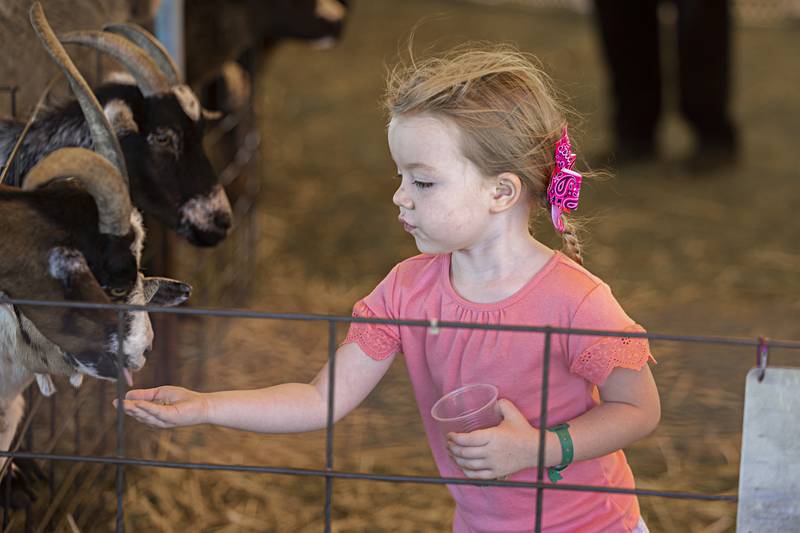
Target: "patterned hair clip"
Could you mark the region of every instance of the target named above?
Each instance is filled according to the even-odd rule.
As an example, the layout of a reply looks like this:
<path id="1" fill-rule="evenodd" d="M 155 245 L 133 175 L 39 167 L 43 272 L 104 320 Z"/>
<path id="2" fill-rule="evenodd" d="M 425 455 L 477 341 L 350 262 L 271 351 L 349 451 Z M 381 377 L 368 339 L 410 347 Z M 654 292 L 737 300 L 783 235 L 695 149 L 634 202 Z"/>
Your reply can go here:
<path id="1" fill-rule="evenodd" d="M 555 164 L 547 190 L 547 197 L 551 207 L 551 218 L 554 226 L 560 233 L 564 233 L 564 223 L 561 215 L 576 210 L 578 206 L 582 177 L 580 173 L 571 170 L 576 158 L 576 154 L 572 153 L 566 126 L 564 126 L 562 136 L 557 142 L 554 156 Z"/>

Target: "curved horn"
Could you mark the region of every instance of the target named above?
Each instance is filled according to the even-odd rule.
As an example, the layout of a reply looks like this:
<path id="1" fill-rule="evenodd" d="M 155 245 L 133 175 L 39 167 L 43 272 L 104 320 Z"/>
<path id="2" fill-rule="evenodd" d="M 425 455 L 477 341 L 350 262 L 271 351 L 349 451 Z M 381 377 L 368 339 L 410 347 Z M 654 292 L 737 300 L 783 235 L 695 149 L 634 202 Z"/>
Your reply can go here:
<path id="1" fill-rule="evenodd" d="M 107 32 L 88 30 L 69 32 L 59 35 L 59 39 L 64 43 L 86 45 L 107 53 L 123 64 L 136 81 L 137 85 L 145 97 L 162 94 L 170 90 L 170 85 L 167 79 L 153 60 L 141 49 L 123 37 Z"/>
<path id="2" fill-rule="evenodd" d="M 104 31 L 119 35 L 127 39 L 142 48 L 158 66 L 171 86 L 177 85 L 181 83 L 180 79 L 181 77 L 178 69 L 164 45 L 152 34 L 140 26 L 132 23 L 121 23 L 117 24 L 110 24 L 103 27 Z"/>
<path id="3" fill-rule="evenodd" d="M 127 235 L 130 230 L 130 220 L 132 209 L 127 185 L 111 162 L 94 152 L 85 148 L 71 147 L 56 150 L 36 164 L 28 173 L 23 183 L 23 190 L 33 190 L 55 179 L 73 177 L 83 185 L 94 199 L 98 210 L 99 222 L 98 226 L 101 233 L 119 236 Z"/>
<path id="4" fill-rule="evenodd" d="M 40 2 L 35 2 L 30 9 L 29 16 L 33 27 L 46 50 L 54 61 L 63 71 L 80 105 L 89 128 L 95 150 L 114 164 L 127 182 L 127 173 L 123 154 L 118 141 L 97 99 L 87 83 L 72 61 L 55 35 L 46 18 Z"/>

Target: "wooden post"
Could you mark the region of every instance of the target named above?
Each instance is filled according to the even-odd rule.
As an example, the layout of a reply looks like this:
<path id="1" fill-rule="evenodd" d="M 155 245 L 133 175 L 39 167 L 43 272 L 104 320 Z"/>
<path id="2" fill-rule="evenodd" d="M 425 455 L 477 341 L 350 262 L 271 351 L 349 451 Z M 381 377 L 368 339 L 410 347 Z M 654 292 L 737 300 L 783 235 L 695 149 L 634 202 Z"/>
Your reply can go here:
<path id="1" fill-rule="evenodd" d="M 176 363 L 178 356 L 178 322 L 176 316 L 168 313 L 151 314 L 154 332 L 153 354 L 156 359 L 154 377 L 157 385 L 173 383 L 176 378 Z M 171 56 L 181 76 L 185 76 L 185 43 L 184 0 L 162 0 L 154 20 L 154 34 L 165 47 Z M 150 258 L 148 271 L 156 275 L 176 277 L 173 251 L 176 237 L 160 224 L 151 222 L 148 226 L 148 247 L 152 252 Z"/>
<path id="2" fill-rule="evenodd" d="M 153 366 L 154 386 L 174 383 L 176 377 L 176 363 L 178 356 L 178 342 L 177 319 L 175 315 L 168 313 L 152 313 L 150 316 L 154 332 L 153 350 L 150 362 Z M 152 220 L 147 220 L 148 236 L 145 252 L 145 271 L 154 275 L 172 277 L 177 277 L 174 272 L 173 251 L 175 236 L 161 224 Z"/>

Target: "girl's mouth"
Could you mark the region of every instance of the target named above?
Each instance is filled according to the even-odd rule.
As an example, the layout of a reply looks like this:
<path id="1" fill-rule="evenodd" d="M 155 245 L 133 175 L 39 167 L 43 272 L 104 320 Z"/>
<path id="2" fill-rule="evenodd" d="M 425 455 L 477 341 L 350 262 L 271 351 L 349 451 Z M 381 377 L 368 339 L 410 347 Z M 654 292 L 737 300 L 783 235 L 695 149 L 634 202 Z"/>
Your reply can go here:
<path id="1" fill-rule="evenodd" d="M 410 233 L 411 232 L 416 229 L 416 226 L 410 224 L 405 221 L 401 218 L 399 220 L 404 230 Z"/>

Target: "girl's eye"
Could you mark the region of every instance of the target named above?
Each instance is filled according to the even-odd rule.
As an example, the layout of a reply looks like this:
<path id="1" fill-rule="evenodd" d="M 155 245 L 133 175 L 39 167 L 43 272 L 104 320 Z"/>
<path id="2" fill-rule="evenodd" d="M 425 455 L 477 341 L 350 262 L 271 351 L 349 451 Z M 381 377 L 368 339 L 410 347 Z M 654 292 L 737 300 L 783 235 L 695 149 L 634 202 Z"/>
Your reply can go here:
<path id="1" fill-rule="evenodd" d="M 413 183 L 415 186 L 421 189 L 431 188 L 434 184 L 431 182 L 426 182 L 415 180 Z"/>

